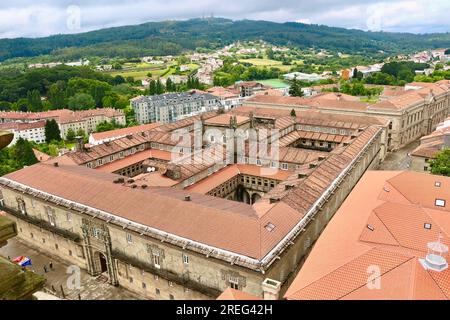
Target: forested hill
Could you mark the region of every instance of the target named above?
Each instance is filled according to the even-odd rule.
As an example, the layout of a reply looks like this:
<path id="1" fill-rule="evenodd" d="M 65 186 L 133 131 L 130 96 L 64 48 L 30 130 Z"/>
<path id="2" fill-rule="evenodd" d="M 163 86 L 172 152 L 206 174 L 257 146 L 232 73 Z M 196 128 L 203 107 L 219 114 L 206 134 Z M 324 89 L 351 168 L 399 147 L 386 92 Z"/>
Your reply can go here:
<path id="1" fill-rule="evenodd" d="M 374 52 L 382 50 L 388 53 L 398 53 L 429 48 L 450 47 L 450 33 L 420 35 L 405 33 L 368 32 L 316 25 L 310 25 L 298 23 L 278 23 L 263 21 L 254 21 L 248 20 L 234 21 L 226 19 L 216 18 L 214 19 L 195 19 L 184 21 L 151 22 L 139 25 L 110 28 L 84 33 L 68 35 L 58 35 L 41 38 L 34 38 L 0 39 L 0 61 L 16 57 L 31 57 L 46 54 L 51 54 L 70 59 L 85 57 L 90 55 L 101 56 L 111 56 L 134 57 L 141 55 L 158 55 L 179 54 L 183 49 L 213 48 L 239 41 L 261 39 L 276 45 L 293 45 L 301 47 L 314 47 L 337 50 L 344 52 Z"/>

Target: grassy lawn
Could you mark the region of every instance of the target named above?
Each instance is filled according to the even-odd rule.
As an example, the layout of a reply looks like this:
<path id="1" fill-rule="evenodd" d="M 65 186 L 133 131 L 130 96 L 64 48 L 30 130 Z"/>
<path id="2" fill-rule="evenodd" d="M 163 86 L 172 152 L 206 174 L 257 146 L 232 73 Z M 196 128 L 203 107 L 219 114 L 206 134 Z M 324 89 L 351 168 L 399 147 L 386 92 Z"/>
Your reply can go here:
<path id="1" fill-rule="evenodd" d="M 361 97 L 360 100 L 361 102 L 370 103 L 375 103 L 379 101 L 378 97 L 370 96 L 372 97 Z"/>
<path id="2" fill-rule="evenodd" d="M 261 83 L 265 85 L 270 86 L 277 89 L 281 88 L 285 88 L 289 87 L 289 84 L 279 79 L 270 79 L 266 80 L 258 80 L 257 82 Z"/>

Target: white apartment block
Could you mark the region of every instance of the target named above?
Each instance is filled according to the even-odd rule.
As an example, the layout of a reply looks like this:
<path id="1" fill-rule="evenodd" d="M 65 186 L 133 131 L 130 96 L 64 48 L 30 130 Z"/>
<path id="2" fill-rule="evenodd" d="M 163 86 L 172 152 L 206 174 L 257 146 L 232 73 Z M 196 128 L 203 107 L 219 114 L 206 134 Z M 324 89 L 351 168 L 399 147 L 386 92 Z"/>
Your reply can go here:
<path id="1" fill-rule="evenodd" d="M 17 141 L 20 138 L 40 144 L 41 143 L 45 143 L 45 121 L 35 121 L 37 122 L 26 123 L 12 122 L 0 124 L 0 130 L 10 132 L 14 134 L 14 137 L 10 145 L 14 145 Z"/>

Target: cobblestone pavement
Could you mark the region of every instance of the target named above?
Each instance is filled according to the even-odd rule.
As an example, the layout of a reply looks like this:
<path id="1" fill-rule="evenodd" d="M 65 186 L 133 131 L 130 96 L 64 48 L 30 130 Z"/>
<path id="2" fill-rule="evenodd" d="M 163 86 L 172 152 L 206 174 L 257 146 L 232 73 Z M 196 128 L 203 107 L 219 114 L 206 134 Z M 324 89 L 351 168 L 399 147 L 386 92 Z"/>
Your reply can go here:
<path id="1" fill-rule="evenodd" d="M 416 141 L 409 144 L 403 148 L 396 151 L 388 153 L 384 161 L 379 165 L 378 170 L 385 170 L 383 171 L 392 170 L 408 170 L 410 166 L 411 162 L 411 157 L 408 155 L 419 145 L 419 141 Z"/>
<path id="2" fill-rule="evenodd" d="M 77 300 L 80 298 L 83 300 L 130 300 L 139 299 L 138 296 L 121 287 L 110 286 L 107 282 L 107 278 L 103 276 L 97 277 L 91 277 L 85 270 L 81 270 L 80 277 L 80 287 L 77 289 L 69 289 L 67 283 L 71 274 L 66 272 L 70 264 L 56 257 L 52 257 L 48 253 L 44 252 L 17 238 L 8 240 L 8 244 L 4 247 L 0 248 L 0 255 L 12 259 L 18 256 L 28 256 L 32 261 L 32 266 L 26 267 L 35 272 L 44 276 L 47 280 L 46 289 L 56 293 L 57 297 L 63 298 L 62 290 L 66 298 Z M 53 270 L 50 270 L 49 265 L 51 261 L 53 264 Z M 44 264 L 46 267 L 48 272 L 44 272 Z"/>

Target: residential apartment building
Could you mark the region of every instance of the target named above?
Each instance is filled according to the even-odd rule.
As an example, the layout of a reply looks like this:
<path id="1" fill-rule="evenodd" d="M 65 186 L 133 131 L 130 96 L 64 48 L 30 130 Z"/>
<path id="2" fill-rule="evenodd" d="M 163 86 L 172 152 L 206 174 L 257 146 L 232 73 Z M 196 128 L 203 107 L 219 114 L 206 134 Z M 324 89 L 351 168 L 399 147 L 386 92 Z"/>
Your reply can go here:
<path id="1" fill-rule="evenodd" d="M 126 125 L 126 119 L 123 111 L 110 108 L 104 108 L 102 109 L 98 109 L 78 111 L 73 111 L 66 109 L 54 110 L 42 112 L 16 112 L 14 111 L 0 112 L 0 123 L 8 123 L 13 122 L 26 123 L 30 123 L 42 120 L 47 120 L 54 119 L 58 124 L 61 133 L 61 137 L 65 140 L 68 130 L 71 129 L 76 132 L 81 129 L 87 134 L 95 131 L 98 124 L 105 121 L 110 122 L 114 120 L 117 123 L 121 125 Z"/>
<path id="2" fill-rule="evenodd" d="M 0 131 L 7 131 L 13 133 L 14 137 L 11 143 L 13 146 L 17 141 L 20 138 L 40 144 L 41 143 L 45 143 L 46 136 L 45 133 L 45 121 L 35 121 L 37 122 L 24 123 L 20 122 L 16 122 L 0 123 Z"/>
<path id="3" fill-rule="evenodd" d="M 152 122 L 171 123 L 184 118 L 205 112 L 216 110 L 220 107 L 220 100 L 219 98 L 208 93 L 205 93 L 194 91 L 189 92 L 175 93 L 170 93 L 159 95 L 138 97 L 131 100 L 131 106 L 135 113 L 136 121 L 141 124 L 144 124 Z"/>

